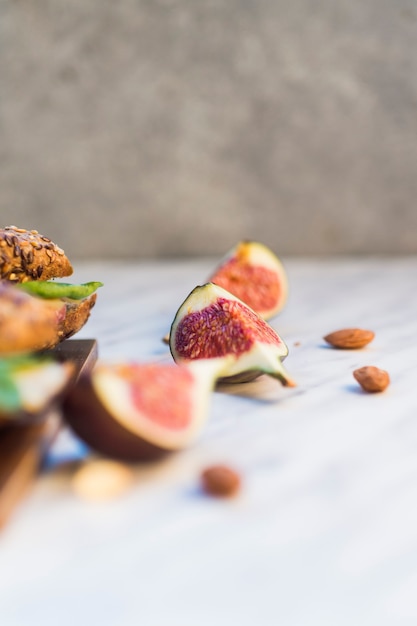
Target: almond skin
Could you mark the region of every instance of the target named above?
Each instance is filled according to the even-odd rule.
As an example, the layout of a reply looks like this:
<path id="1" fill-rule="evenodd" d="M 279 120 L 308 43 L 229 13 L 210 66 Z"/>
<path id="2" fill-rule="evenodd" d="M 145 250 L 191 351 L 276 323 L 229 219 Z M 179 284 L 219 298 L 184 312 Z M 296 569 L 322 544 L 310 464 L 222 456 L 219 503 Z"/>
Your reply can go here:
<path id="1" fill-rule="evenodd" d="M 229 467 L 224 465 L 215 465 L 205 469 L 201 475 L 202 489 L 208 494 L 217 497 L 230 497 L 235 495 L 239 491 L 241 484 L 241 480 L 239 475 L 236 471 Z"/>
<path id="2" fill-rule="evenodd" d="M 332 332 L 323 338 L 329 344 L 336 348 L 343 349 L 360 349 L 364 347 L 372 341 L 375 335 L 373 331 L 357 328 L 348 328 Z"/>
<path id="3" fill-rule="evenodd" d="M 385 371 L 374 366 L 364 366 L 354 371 L 353 376 L 365 391 L 373 393 L 385 391 L 390 382 L 390 378 L 388 372 Z"/>

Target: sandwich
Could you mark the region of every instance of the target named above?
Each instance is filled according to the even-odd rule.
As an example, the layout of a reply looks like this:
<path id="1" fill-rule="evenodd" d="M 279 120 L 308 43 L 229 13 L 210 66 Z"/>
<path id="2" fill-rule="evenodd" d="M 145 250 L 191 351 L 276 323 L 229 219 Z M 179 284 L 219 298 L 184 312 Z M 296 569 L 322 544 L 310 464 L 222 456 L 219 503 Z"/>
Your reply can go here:
<path id="1" fill-rule="evenodd" d="M 86 323 L 95 304 L 97 296 L 96 291 L 103 283 L 94 282 L 77 285 L 55 281 L 54 279 L 70 276 L 73 272 L 73 267 L 64 251 L 49 239 L 35 231 L 10 226 L 0 229 L 0 356 L 19 353 L 32 352 L 53 348 L 61 342 L 77 333 Z"/>
<path id="2" fill-rule="evenodd" d="M 73 267 L 64 251 L 49 239 L 36 231 L 9 226 L 0 229 L 0 427 L 12 424 L 32 422 L 43 416 L 51 405 L 61 397 L 73 379 L 75 372 L 75 363 L 63 362 L 53 356 L 50 350 L 79 331 L 86 323 L 96 302 L 96 291 L 103 283 L 95 282 L 78 285 L 57 281 L 73 274 Z"/>

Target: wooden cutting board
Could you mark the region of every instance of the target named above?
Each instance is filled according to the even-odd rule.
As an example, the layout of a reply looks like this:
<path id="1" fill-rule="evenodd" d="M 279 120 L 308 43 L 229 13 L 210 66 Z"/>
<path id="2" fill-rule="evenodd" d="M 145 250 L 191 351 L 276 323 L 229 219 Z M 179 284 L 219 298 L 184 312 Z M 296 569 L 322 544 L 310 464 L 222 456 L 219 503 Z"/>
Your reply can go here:
<path id="1" fill-rule="evenodd" d="M 38 474 L 44 455 L 58 433 L 61 423 L 61 415 L 56 409 L 52 409 L 41 422 L 31 425 L 9 426 L 0 430 L 0 528 L 7 522 L 14 509 L 26 493 Z M 81 340 L 71 339 L 63 342 L 48 353 L 60 360 L 68 360 L 73 362 L 75 366 L 74 383 L 81 374 L 89 372 L 93 367 L 97 359 L 98 351 L 96 340 L 90 339 Z"/>

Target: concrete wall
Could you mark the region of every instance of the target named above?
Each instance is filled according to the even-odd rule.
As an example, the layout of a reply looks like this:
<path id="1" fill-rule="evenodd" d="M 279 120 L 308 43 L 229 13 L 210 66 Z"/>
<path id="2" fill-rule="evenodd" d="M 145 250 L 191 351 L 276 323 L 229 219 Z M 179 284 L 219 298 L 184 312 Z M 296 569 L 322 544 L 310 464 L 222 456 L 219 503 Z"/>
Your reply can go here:
<path id="1" fill-rule="evenodd" d="M 0 0 L 0 222 L 35 228 L 54 238 L 73 258 L 106 255 L 145 257 L 220 254 L 241 238 L 256 238 L 273 247 L 278 254 L 417 253 L 417 3 L 413 0 Z"/>

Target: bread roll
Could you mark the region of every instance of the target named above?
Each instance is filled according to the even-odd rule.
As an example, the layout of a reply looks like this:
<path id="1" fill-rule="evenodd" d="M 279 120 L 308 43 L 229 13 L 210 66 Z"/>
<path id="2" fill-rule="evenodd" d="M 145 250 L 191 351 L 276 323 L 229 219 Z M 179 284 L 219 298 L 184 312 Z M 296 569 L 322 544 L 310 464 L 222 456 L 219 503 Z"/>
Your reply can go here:
<path id="1" fill-rule="evenodd" d="M 96 302 L 97 296 L 96 292 L 92 295 L 81 300 L 64 300 L 66 308 L 64 319 L 60 329 L 61 335 L 60 341 L 69 338 L 79 331 L 86 323 L 90 315 L 91 310 Z"/>
<path id="2" fill-rule="evenodd" d="M 16 283 L 37 282 L 32 284 L 40 285 L 39 281 L 46 281 L 71 275 L 73 271 L 72 265 L 63 250 L 46 237 L 33 230 L 29 231 L 15 226 L 0 228 L 0 355 L 39 351 L 55 347 L 60 342 L 78 332 L 86 324 L 97 297 L 96 292 L 79 299 L 71 299 L 67 297 L 58 297 L 50 299 L 39 294 L 26 293 Z M 101 282 L 93 285 L 100 286 Z"/>
<path id="3" fill-rule="evenodd" d="M 59 300 L 44 300 L 32 296 L 21 291 L 11 283 L 6 281 L 0 281 L 0 355 L 16 354 L 26 352 L 37 351 L 55 346 L 60 340 L 60 331 L 64 324 L 66 313 L 66 306 L 64 302 Z"/>
<path id="4" fill-rule="evenodd" d="M 55 244 L 48 238 L 40 234 L 35 230 L 28 231 L 13 225 L 0 229 L 0 278 L 15 282 L 24 282 L 30 280 L 48 280 L 54 278 L 69 276 L 73 273 L 73 268 L 64 251 Z"/>

